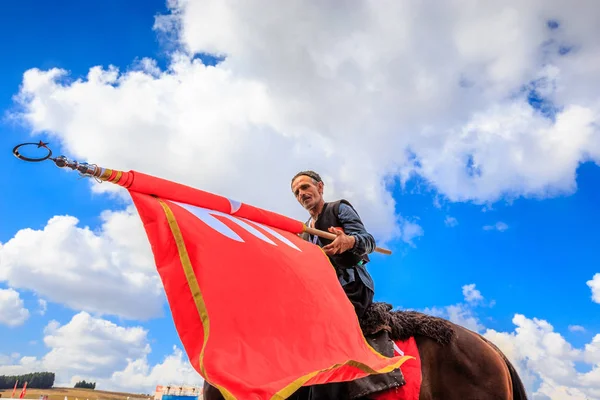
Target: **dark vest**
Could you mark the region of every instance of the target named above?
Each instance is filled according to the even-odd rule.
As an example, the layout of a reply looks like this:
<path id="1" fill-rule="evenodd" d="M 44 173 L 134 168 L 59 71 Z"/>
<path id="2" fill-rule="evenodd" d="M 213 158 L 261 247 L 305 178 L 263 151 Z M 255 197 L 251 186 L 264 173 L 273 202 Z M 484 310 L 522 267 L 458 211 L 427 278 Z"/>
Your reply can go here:
<path id="1" fill-rule="evenodd" d="M 342 199 L 334 202 L 325 203 L 322 211 L 319 215 L 315 224 L 315 228 L 324 231 L 328 232 L 329 227 L 342 227 L 342 224 L 339 219 L 338 216 L 339 207 L 342 202 L 351 207 L 355 211 L 351 204 L 346 200 Z M 343 269 L 352 267 L 358 264 L 361 260 L 365 263 L 369 262 L 369 258 L 366 254 L 362 256 L 356 255 L 350 250 L 343 253 L 329 256 L 329 258 L 336 269 Z M 319 238 L 320 243 L 324 246 L 332 242 L 332 240 L 320 237 Z M 302 233 L 301 236 L 304 240 L 311 241 L 309 233 Z"/>

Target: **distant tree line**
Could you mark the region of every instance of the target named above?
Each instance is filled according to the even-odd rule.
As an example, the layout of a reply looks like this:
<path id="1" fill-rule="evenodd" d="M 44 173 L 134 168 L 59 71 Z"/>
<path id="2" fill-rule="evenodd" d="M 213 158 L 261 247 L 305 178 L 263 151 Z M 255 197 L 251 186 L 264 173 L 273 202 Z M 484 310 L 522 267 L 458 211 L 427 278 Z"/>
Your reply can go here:
<path id="1" fill-rule="evenodd" d="M 55 373 L 51 372 L 36 372 L 28 374 L 12 376 L 0 375 L 0 389 L 12 389 L 14 386 L 16 381 L 18 380 L 17 388 L 22 388 L 25 382 L 27 382 L 27 388 L 38 389 L 48 389 L 53 387 L 55 379 Z"/>
<path id="2" fill-rule="evenodd" d="M 87 382 L 84 380 L 77 382 L 74 386 L 74 388 L 78 388 L 95 389 L 96 385 L 96 383 L 94 382 Z"/>

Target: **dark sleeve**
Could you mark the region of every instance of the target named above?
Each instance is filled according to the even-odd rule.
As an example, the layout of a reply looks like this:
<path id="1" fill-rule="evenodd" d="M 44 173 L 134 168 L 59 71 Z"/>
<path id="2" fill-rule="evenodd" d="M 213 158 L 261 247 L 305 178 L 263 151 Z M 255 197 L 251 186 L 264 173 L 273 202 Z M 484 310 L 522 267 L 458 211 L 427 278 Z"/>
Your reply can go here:
<path id="1" fill-rule="evenodd" d="M 374 237 L 369 233 L 366 230 L 360 218 L 353 208 L 342 202 L 339 207 L 338 216 L 343 225 L 344 232 L 348 235 L 353 235 L 356 239 L 355 246 L 351 251 L 358 255 L 369 254 L 373 252 L 376 246 Z"/>

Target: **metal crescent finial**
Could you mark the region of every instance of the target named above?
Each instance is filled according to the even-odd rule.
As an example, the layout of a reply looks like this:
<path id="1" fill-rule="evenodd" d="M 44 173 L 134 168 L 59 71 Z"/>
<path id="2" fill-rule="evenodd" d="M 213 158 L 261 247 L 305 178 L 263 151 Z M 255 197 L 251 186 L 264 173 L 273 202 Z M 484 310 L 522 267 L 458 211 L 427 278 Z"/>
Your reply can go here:
<path id="1" fill-rule="evenodd" d="M 31 142 L 19 144 L 13 148 L 13 154 L 18 158 L 25 161 L 32 162 L 37 162 L 44 161 L 48 159 L 51 159 L 52 153 L 51 149 L 47 145 L 49 144 L 40 140 L 38 143 Z M 19 153 L 19 148 L 28 145 L 35 145 L 39 148 L 45 148 L 48 153 L 44 157 L 34 158 L 24 156 Z"/>
<path id="2" fill-rule="evenodd" d="M 60 168 L 69 168 L 79 172 L 80 176 L 91 177 L 99 182 L 103 181 L 99 179 L 105 170 L 96 165 L 83 162 L 79 162 L 74 160 L 70 160 L 66 157 L 62 155 L 54 158 L 52 156 L 52 150 L 48 147 L 48 143 L 41 140 L 38 143 L 32 142 L 23 143 L 18 145 L 13 148 L 13 154 L 18 158 L 24 161 L 31 162 L 39 162 L 47 160 L 51 160 Z M 45 156 L 36 158 L 23 156 L 19 151 L 20 148 L 24 146 L 31 146 L 34 145 L 38 148 L 43 148 L 48 152 Z"/>

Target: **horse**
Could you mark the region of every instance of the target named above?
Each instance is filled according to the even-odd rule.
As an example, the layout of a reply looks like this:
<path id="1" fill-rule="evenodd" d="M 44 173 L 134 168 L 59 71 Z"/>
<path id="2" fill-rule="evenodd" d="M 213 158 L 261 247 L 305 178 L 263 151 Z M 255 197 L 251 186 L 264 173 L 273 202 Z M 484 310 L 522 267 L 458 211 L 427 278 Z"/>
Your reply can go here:
<path id="1" fill-rule="evenodd" d="M 390 336 L 393 341 L 403 341 L 414 338 L 421 364 L 421 381 L 418 398 L 422 400 L 444 399 L 451 400 L 528 400 L 525 387 L 513 365 L 498 347 L 478 333 L 444 319 L 415 311 L 403 310 L 392 311 L 392 305 L 385 303 L 374 303 L 360 322 L 363 333 L 372 334 L 385 325 L 390 329 Z M 205 400 L 225 400 L 219 390 L 205 381 L 203 395 Z M 288 398 L 298 400 L 312 400 L 310 387 L 302 387 Z M 390 392 L 385 399 L 406 400 L 400 392 L 397 396 Z M 347 399 L 341 390 L 330 399 Z M 376 399 L 381 393 L 359 399 L 364 400 Z"/>

